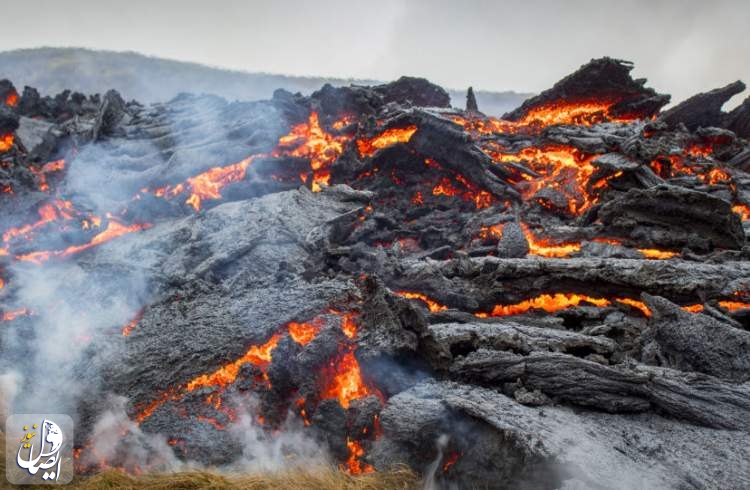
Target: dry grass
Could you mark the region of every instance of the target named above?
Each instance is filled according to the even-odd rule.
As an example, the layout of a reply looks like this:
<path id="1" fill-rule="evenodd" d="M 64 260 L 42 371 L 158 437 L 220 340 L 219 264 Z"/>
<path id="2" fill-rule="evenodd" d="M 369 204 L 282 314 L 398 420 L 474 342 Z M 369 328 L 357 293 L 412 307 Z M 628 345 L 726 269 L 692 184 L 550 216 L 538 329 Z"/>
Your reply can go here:
<path id="1" fill-rule="evenodd" d="M 421 487 L 418 477 L 407 467 L 398 467 L 390 471 L 358 476 L 351 476 L 335 468 L 327 467 L 317 467 L 306 470 L 292 470 L 276 473 L 250 474 L 222 474 L 202 471 L 131 476 L 112 470 L 86 477 L 76 476 L 71 484 L 63 487 L 89 490 L 124 489 L 166 490 L 181 489 L 236 489 L 259 490 L 267 489 L 282 490 L 308 489 L 313 490 L 365 490 L 416 489 Z M 0 469 L 3 473 L 0 488 L 21 488 L 9 485 L 5 477 L 5 458 L 0 456 Z M 43 488 L 48 489 L 49 485 L 23 486 L 27 489 Z M 5 447 L 5 435 L 0 431 L 0 447 Z"/>

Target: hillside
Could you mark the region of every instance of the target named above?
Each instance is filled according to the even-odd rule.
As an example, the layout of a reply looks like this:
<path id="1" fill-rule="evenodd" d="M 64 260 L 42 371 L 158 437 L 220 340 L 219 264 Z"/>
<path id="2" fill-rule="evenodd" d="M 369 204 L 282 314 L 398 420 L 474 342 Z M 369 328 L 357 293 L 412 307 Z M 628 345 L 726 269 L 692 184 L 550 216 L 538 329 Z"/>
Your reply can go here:
<path id="1" fill-rule="evenodd" d="M 0 78 L 9 78 L 19 88 L 28 85 L 36 88 L 43 94 L 55 94 L 67 89 L 88 93 L 103 93 L 112 88 L 121 92 L 126 99 L 134 99 L 144 102 L 166 101 L 181 92 L 210 93 L 232 100 L 257 100 L 270 98 L 275 89 L 280 88 L 308 95 L 326 83 L 334 85 L 364 84 L 369 85 L 379 82 L 372 80 L 343 79 L 320 77 L 305 77 L 226 70 L 199 64 L 151 57 L 132 52 L 97 51 L 78 48 L 38 48 L 0 52 Z M 494 115 L 499 115 L 516 107 L 530 95 L 511 92 L 475 91 L 481 111 Z M 453 105 L 463 107 L 465 100 L 465 89 L 449 90 Z"/>

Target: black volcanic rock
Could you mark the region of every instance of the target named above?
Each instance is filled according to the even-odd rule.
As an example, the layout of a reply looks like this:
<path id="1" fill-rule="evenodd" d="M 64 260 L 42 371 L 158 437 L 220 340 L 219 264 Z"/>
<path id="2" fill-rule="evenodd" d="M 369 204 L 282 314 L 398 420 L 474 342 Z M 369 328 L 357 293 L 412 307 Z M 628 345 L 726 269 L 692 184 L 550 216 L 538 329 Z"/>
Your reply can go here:
<path id="1" fill-rule="evenodd" d="M 13 94 L 17 95 L 15 88 L 11 82 L 7 80 L 0 80 L 0 135 L 11 133 L 17 129 L 19 124 L 19 116 L 16 108 L 8 105 L 6 101 L 9 96 Z"/>
<path id="2" fill-rule="evenodd" d="M 374 90 L 382 95 L 385 103 L 394 102 L 403 105 L 410 105 L 420 107 L 450 107 L 450 96 L 444 89 L 434 84 L 423 78 L 409 77 L 404 76 L 393 82 L 375 87 Z"/>
<path id="3" fill-rule="evenodd" d="M 558 102 L 566 102 L 571 103 L 591 101 L 610 100 L 618 101 L 609 111 L 612 116 L 630 116 L 649 117 L 657 113 L 661 107 L 669 102 L 671 96 L 657 93 L 652 89 L 644 86 L 646 81 L 642 79 L 635 80 L 629 75 L 634 66 L 629 62 L 605 57 L 593 60 L 558 82 L 551 88 L 527 100 L 518 108 L 504 115 L 503 119 L 514 121 L 521 119 L 533 108 Z"/>
<path id="4" fill-rule="evenodd" d="M 724 120 L 722 126 L 732 131 L 742 138 L 750 138 L 750 97 L 748 97 L 737 107 L 724 116 Z"/>
<path id="5" fill-rule="evenodd" d="M 684 124 L 689 130 L 695 130 L 701 127 L 722 126 L 725 116 L 721 109 L 724 104 L 733 96 L 745 90 L 745 83 L 737 81 L 708 92 L 695 95 L 661 114 L 658 119 L 667 123 L 671 128 L 680 123 Z"/>
<path id="6" fill-rule="evenodd" d="M 745 234 L 740 220 L 732 211 L 730 203 L 704 193 L 668 185 L 659 185 L 648 189 L 630 189 L 623 197 L 610 201 L 602 206 L 598 215 L 604 225 L 620 233 L 627 233 L 631 236 L 643 239 L 654 245 L 670 248 L 690 247 L 696 250 L 707 250 L 715 247 L 738 249 L 745 245 Z"/>

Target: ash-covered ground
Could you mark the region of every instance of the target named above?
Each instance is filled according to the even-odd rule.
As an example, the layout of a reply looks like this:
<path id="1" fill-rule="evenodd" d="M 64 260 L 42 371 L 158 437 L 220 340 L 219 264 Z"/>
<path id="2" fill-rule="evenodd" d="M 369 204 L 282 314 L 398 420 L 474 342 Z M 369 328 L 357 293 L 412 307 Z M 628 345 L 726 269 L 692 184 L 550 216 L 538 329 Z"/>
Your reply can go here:
<path id="1" fill-rule="evenodd" d="M 0 336 L 0 384 L 8 413 L 69 413 L 76 421 L 76 467 L 85 473 L 113 467 L 132 473 L 202 467 L 252 471 L 333 463 L 356 475 L 407 463 L 431 485 L 490 488 L 739 488 L 750 486 L 747 448 L 750 443 L 750 267 L 745 223 L 750 217 L 750 97 L 729 113 L 721 105 L 745 88 L 741 81 L 698 95 L 664 112 L 669 97 L 630 77 L 631 64 L 607 58 L 594 60 L 500 119 L 486 117 L 469 90 L 465 110 L 450 108 L 448 93 L 423 79 L 406 78 L 377 87 L 325 87 L 307 97 L 278 90 L 270 101 L 248 103 L 184 94 L 166 103 L 145 106 L 112 92 L 99 96 L 65 93 L 50 97 L 0 81 Z"/>

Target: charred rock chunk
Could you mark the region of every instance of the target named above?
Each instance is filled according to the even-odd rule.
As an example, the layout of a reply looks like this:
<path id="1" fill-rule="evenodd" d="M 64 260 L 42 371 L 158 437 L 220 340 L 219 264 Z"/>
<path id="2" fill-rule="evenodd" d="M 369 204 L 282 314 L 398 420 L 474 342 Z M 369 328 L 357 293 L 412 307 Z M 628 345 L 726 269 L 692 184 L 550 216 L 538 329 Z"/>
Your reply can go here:
<path id="1" fill-rule="evenodd" d="M 631 189 L 623 196 L 604 204 L 599 211 L 599 217 L 606 226 L 617 233 L 625 233 L 638 240 L 658 246 L 677 248 L 686 246 L 697 251 L 703 251 L 718 248 L 740 249 L 745 243 L 745 235 L 740 220 L 732 211 L 730 203 L 705 193 L 670 185 L 661 185 L 646 189 Z"/>
<path id="2" fill-rule="evenodd" d="M 105 94 L 99 110 L 99 114 L 96 120 L 93 131 L 93 139 L 96 140 L 101 136 L 109 136 L 113 134 L 117 126 L 126 114 L 125 109 L 125 102 L 117 91 L 111 90 Z"/>
<path id="3" fill-rule="evenodd" d="M 685 371 L 693 371 L 705 373 L 724 379 L 737 382 L 744 382 L 750 379 L 750 333 L 706 315 L 689 313 L 663 298 L 643 295 L 653 314 L 651 325 L 653 341 L 657 343 L 662 358 L 668 366 Z"/>
<path id="4" fill-rule="evenodd" d="M 632 63 L 607 57 L 595 59 L 584 65 L 575 72 L 559 81 L 550 89 L 525 101 L 520 107 L 504 115 L 504 119 L 515 121 L 521 119 L 534 108 L 563 101 L 570 102 L 603 101 L 615 102 L 609 111 L 611 116 L 637 116 L 646 118 L 656 114 L 661 107 L 670 101 L 669 95 L 657 94 L 653 89 L 644 87 L 645 80 L 633 80 L 629 74 L 633 67 Z"/>
<path id="5" fill-rule="evenodd" d="M 393 82 L 386 84 L 374 87 L 374 91 L 381 94 L 385 103 L 394 102 L 404 106 L 431 107 L 450 107 L 450 97 L 447 91 L 423 78 L 409 77 L 404 76 Z"/>
<path id="6" fill-rule="evenodd" d="M 724 104 L 733 96 L 745 90 L 745 84 L 740 81 L 736 81 L 723 87 L 695 95 L 661 114 L 659 119 L 665 122 L 671 127 L 675 127 L 680 123 L 684 124 L 689 130 L 695 130 L 700 127 L 721 126 L 725 116 L 721 109 Z"/>
<path id="7" fill-rule="evenodd" d="M 517 222 L 513 221 L 503 225 L 503 229 L 502 236 L 497 245 L 498 257 L 515 258 L 523 258 L 529 253 L 529 245 L 521 227 Z"/>
<path id="8" fill-rule="evenodd" d="M 750 97 L 748 97 L 737 107 L 727 114 L 724 118 L 723 128 L 724 127 L 732 131 L 741 137 L 746 138 L 750 137 Z"/>

